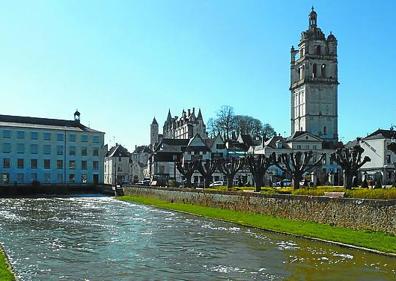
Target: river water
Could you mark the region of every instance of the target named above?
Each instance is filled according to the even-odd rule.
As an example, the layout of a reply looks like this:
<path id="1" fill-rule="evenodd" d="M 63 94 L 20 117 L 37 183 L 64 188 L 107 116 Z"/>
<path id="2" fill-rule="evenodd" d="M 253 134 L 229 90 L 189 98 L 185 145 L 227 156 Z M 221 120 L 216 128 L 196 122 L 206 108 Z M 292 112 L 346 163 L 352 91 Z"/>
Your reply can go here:
<path id="1" fill-rule="evenodd" d="M 231 224 L 114 200 L 108 197 L 86 197 L 34 199 L 0 199 L 0 239 L 8 254 L 20 280 L 195 280 L 396 280 L 396 258 L 388 257 L 307 240 L 258 230 Z"/>

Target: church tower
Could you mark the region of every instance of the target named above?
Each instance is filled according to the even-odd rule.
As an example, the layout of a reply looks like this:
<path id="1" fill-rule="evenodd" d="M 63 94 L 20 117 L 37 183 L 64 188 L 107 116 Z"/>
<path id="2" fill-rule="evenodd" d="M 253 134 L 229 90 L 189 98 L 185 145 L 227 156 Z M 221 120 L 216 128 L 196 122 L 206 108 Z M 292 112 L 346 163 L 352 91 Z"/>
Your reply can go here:
<path id="1" fill-rule="evenodd" d="M 158 143 L 159 137 L 159 127 L 155 117 L 154 117 L 152 122 L 150 126 L 150 144 L 153 148 L 154 146 L 154 145 Z"/>
<path id="2" fill-rule="evenodd" d="M 291 134 L 300 131 L 306 131 L 320 137 L 326 141 L 338 142 L 338 83 L 337 56 L 337 41 L 334 35 L 330 32 L 327 38 L 317 25 L 317 14 L 313 8 L 309 15 L 309 29 L 301 33 L 301 37 L 297 51 L 292 45 L 291 52 L 291 83 L 290 87 L 291 95 Z"/>

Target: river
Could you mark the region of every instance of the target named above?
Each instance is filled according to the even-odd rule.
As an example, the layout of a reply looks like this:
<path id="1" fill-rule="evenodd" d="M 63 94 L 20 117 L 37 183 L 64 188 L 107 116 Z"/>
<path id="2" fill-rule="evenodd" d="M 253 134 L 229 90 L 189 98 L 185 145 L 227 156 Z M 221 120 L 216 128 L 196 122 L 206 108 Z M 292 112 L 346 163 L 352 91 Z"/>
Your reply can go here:
<path id="1" fill-rule="evenodd" d="M 356 250 L 240 226 L 234 224 L 197 217 L 119 201 L 108 197 L 87 196 L 85 197 L 22 199 L 0 199 L 0 241 L 3 245 L 20 280 L 154 280 L 364 280 L 396 280 L 396 258 L 389 257 Z"/>

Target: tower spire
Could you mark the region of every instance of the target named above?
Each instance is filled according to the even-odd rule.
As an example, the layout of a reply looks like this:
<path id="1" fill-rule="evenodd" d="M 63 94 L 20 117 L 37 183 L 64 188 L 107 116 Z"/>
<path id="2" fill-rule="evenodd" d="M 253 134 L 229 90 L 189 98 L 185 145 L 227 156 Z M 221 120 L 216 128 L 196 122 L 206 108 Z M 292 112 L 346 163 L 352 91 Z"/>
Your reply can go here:
<path id="1" fill-rule="evenodd" d="M 312 29 L 317 27 L 317 13 L 315 11 L 313 6 L 312 5 L 311 11 L 309 15 L 309 28 Z"/>

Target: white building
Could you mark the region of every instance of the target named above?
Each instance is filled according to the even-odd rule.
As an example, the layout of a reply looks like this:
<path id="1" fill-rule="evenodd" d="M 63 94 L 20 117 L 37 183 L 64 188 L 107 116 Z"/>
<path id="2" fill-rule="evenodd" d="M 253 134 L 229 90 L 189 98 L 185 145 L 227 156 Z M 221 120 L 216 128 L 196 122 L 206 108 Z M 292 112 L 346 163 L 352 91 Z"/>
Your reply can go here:
<path id="1" fill-rule="evenodd" d="M 379 129 L 364 138 L 358 139 L 356 144 L 359 144 L 364 150 L 362 155 L 362 159 L 366 156 L 370 157 L 371 161 L 362 166 L 360 170 L 362 173 L 368 175 L 372 179 L 377 179 L 380 175 L 383 184 L 392 184 L 395 171 L 394 163 L 396 163 L 396 154 L 389 149 L 389 145 L 395 145 L 396 141 L 396 130 L 385 130 Z"/>
<path id="2" fill-rule="evenodd" d="M 80 123 L 80 114 L 77 110 L 74 115 L 74 120 L 65 120 L 18 116 L 0 115 L 0 185 L 28 185 L 35 181 L 44 184 L 58 185 L 73 184 L 85 184 L 90 185 L 103 183 L 104 133 L 87 127 Z"/>
<path id="3" fill-rule="evenodd" d="M 131 155 L 126 148 L 119 144 L 116 144 L 106 153 L 104 161 L 104 183 L 112 185 L 121 184 L 127 184 L 132 182 L 132 164 Z"/>
<path id="4" fill-rule="evenodd" d="M 150 156 L 152 152 L 150 148 L 147 146 L 141 145 L 143 146 L 136 146 L 134 151 L 131 156 L 132 162 L 132 176 L 131 178 L 133 183 L 135 183 L 142 180 L 147 177 L 150 177 L 148 165 L 148 161 Z"/>

